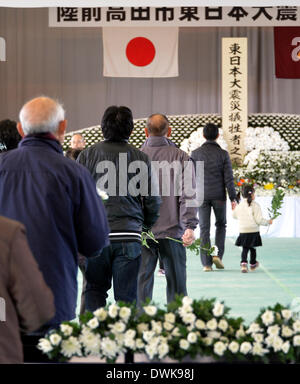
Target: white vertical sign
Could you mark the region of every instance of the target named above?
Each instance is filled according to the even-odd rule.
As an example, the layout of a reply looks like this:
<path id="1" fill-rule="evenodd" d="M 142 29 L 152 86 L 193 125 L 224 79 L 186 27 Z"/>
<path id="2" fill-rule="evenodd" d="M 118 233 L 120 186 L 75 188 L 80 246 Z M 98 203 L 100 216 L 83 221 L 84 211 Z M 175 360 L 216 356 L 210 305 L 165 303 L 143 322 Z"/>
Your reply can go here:
<path id="1" fill-rule="evenodd" d="M 0 37 L 0 61 L 6 61 L 6 43 L 4 38 Z"/>
<path id="2" fill-rule="evenodd" d="M 245 146 L 244 142 L 248 121 L 248 87 L 247 42 L 247 38 L 222 38 L 222 123 L 224 136 L 229 148 L 229 154 L 233 163 L 241 164 L 245 155 Z"/>
<path id="3" fill-rule="evenodd" d="M 6 308 L 5 301 L 1 296 L 0 299 L 0 322 L 5 322 L 6 320 Z"/>

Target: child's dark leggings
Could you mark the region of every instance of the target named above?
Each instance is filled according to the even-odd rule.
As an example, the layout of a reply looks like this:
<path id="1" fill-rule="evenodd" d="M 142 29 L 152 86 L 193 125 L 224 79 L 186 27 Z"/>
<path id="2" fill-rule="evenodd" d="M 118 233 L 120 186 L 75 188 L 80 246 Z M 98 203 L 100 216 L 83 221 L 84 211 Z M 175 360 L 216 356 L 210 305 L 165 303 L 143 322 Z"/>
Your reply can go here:
<path id="1" fill-rule="evenodd" d="M 243 263 L 247 263 L 247 257 L 249 250 L 250 252 L 250 264 L 255 264 L 256 262 L 256 249 L 252 247 L 243 247 L 243 250 L 241 256 L 241 262 Z"/>

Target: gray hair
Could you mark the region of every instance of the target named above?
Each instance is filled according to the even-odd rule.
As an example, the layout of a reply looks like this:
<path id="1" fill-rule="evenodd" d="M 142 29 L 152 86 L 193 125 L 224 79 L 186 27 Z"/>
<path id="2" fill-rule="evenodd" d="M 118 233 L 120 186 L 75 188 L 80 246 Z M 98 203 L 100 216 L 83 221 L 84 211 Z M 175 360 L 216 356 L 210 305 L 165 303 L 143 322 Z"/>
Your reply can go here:
<path id="1" fill-rule="evenodd" d="M 55 133 L 57 130 L 60 122 L 64 120 L 65 116 L 65 112 L 63 106 L 57 101 L 45 96 L 41 96 L 30 101 L 23 106 L 20 112 L 19 117 L 22 127 L 23 131 L 25 135 L 36 133 L 40 133 L 47 132 Z"/>

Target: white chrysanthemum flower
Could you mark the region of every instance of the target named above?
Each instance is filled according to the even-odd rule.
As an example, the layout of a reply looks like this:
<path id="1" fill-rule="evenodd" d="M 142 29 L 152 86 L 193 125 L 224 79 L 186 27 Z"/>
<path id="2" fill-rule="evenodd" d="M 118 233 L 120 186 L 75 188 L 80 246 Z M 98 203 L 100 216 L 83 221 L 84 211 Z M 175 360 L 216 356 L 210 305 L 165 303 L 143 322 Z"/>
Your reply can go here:
<path id="1" fill-rule="evenodd" d="M 126 347 L 132 349 L 130 350 L 135 350 L 136 348 L 136 343 L 134 339 L 133 338 L 125 337 L 124 340 L 124 344 Z"/>
<path id="2" fill-rule="evenodd" d="M 190 347 L 190 343 L 185 339 L 180 339 L 179 345 L 181 349 L 186 350 Z"/>
<path id="3" fill-rule="evenodd" d="M 252 347 L 251 343 L 249 342 L 243 342 L 240 347 L 240 352 L 243 354 L 247 354 L 251 351 Z"/>
<path id="4" fill-rule="evenodd" d="M 213 331 L 208 331 L 207 334 L 208 337 L 215 339 L 219 339 L 221 336 L 221 332 Z"/>
<path id="5" fill-rule="evenodd" d="M 293 324 L 293 328 L 295 332 L 300 332 L 300 321 L 298 318 Z"/>
<path id="6" fill-rule="evenodd" d="M 67 324 L 61 324 L 60 327 L 60 329 L 64 336 L 68 336 L 72 335 L 73 331 L 73 327 Z"/>
<path id="7" fill-rule="evenodd" d="M 42 338 L 41 340 L 40 338 L 38 345 L 38 349 L 39 349 L 44 353 L 48 353 L 52 351 L 53 349 L 53 347 L 48 339 L 44 338 Z"/>
<path id="8" fill-rule="evenodd" d="M 224 356 L 223 355 L 226 350 L 226 345 L 221 341 L 219 341 L 214 344 L 214 353 L 220 356 Z"/>
<path id="9" fill-rule="evenodd" d="M 273 346 L 274 339 L 275 337 L 273 336 L 269 336 L 265 338 L 265 342 L 268 348 L 269 348 Z"/>
<path id="10" fill-rule="evenodd" d="M 136 331 L 132 329 L 128 329 L 125 333 L 125 337 L 132 338 L 134 338 L 136 335 Z"/>
<path id="11" fill-rule="evenodd" d="M 121 321 L 117 321 L 117 322 L 113 324 L 109 324 L 108 327 L 112 330 L 110 331 L 114 334 L 119 334 L 124 332 L 126 328 L 126 327 L 125 323 Z"/>
<path id="12" fill-rule="evenodd" d="M 188 313 L 182 316 L 182 321 L 186 324 L 193 324 L 195 322 L 196 318 L 195 314 L 191 313 Z"/>
<path id="13" fill-rule="evenodd" d="M 277 324 L 269 327 L 268 326 L 267 332 L 269 335 L 274 336 L 278 336 L 280 331 L 280 328 Z"/>
<path id="14" fill-rule="evenodd" d="M 179 315 L 182 317 L 187 314 L 193 312 L 193 307 L 192 309 L 191 305 L 184 305 L 180 307 L 179 306 L 178 311 Z"/>
<path id="15" fill-rule="evenodd" d="M 204 341 L 205 345 L 209 346 L 212 345 L 213 342 L 213 338 L 209 337 L 205 337 L 204 339 L 203 337 L 203 343 Z"/>
<path id="16" fill-rule="evenodd" d="M 291 342 L 287 341 L 285 342 L 284 342 L 281 348 L 282 351 L 286 354 L 289 352 L 290 348 L 290 343 Z"/>
<path id="17" fill-rule="evenodd" d="M 293 330 L 289 327 L 284 325 L 283 327 L 282 325 L 282 328 L 281 333 L 283 337 L 290 337 L 294 334 Z"/>
<path id="18" fill-rule="evenodd" d="M 146 353 L 151 360 L 152 360 L 157 353 L 157 346 L 153 344 L 154 345 L 149 344 L 151 345 L 147 345 L 145 349 Z"/>
<path id="19" fill-rule="evenodd" d="M 153 331 L 144 331 L 143 334 L 143 339 L 148 343 L 149 343 L 151 339 L 155 336 L 155 332 Z"/>
<path id="20" fill-rule="evenodd" d="M 267 310 L 262 314 L 261 318 L 264 324 L 267 326 L 273 323 L 274 321 L 274 315 L 273 311 L 269 310 Z"/>
<path id="21" fill-rule="evenodd" d="M 262 343 L 264 340 L 264 335 L 260 333 L 255 333 L 257 334 L 252 334 L 252 336 L 257 343 Z"/>
<path id="22" fill-rule="evenodd" d="M 131 315 L 131 309 L 127 307 L 121 307 L 119 311 L 119 317 L 126 322 L 127 322 Z"/>
<path id="23" fill-rule="evenodd" d="M 139 323 L 137 326 L 138 333 L 141 334 L 145 331 L 148 331 L 149 329 L 149 324 L 145 323 Z"/>
<path id="24" fill-rule="evenodd" d="M 182 300 L 182 304 L 185 306 L 189 306 L 192 305 L 193 301 L 193 299 L 188 297 L 189 296 L 184 296 Z"/>
<path id="25" fill-rule="evenodd" d="M 52 345 L 56 346 L 59 345 L 62 339 L 62 338 L 59 334 L 55 333 L 53 334 L 51 334 L 49 338 L 50 341 Z"/>
<path id="26" fill-rule="evenodd" d="M 100 354 L 101 342 L 100 335 L 96 334 L 92 333 L 94 332 L 84 330 L 80 336 L 79 339 L 85 349 L 85 352 L 88 354 L 98 355 Z"/>
<path id="27" fill-rule="evenodd" d="M 97 190 L 97 194 L 100 196 L 103 201 L 104 201 L 108 200 L 109 196 L 106 192 L 97 187 L 96 190 Z"/>
<path id="28" fill-rule="evenodd" d="M 218 324 L 215 318 L 214 318 L 210 320 L 206 323 L 206 325 L 207 329 L 212 330 L 216 330 L 216 329 L 218 325 Z"/>
<path id="29" fill-rule="evenodd" d="M 95 317 L 93 318 L 87 322 L 87 326 L 92 329 L 94 329 L 98 327 L 99 325 L 98 319 Z"/>
<path id="30" fill-rule="evenodd" d="M 180 337 L 181 335 L 178 327 L 175 327 L 172 332 L 172 335 L 176 337 Z"/>
<path id="31" fill-rule="evenodd" d="M 282 316 L 285 320 L 289 320 L 292 316 L 292 311 L 287 309 L 285 309 L 281 311 Z"/>
<path id="32" fill-rule="evenodd" d="M 136 346 L 139 350 L 140 349 L 144 348 L 145 345 L 141 338 L 137 338 L 136 341 Z"/>
<path id="33" fill-rule="evenodd" d="M 221 303 L 217 301 L 214 306 L 213 311 L 212 311 L 214 316 L 217 317 L 219 317 L 223 315 L 224 311 L 224 304 Z"/>
<path id="34" fill-rule="evenodd" d="M 219 250 L 217 246 L 215 244 L 213 247 L 212 256 L 218 256 Z"/>
<path id="35" fill-rule="evenodd" d="M 251 351 L 252 355 L 257 356 L 263 356 L 266 352 L 267 354 L 268 350 L 263 348 L 263 345 L 261 343 L 257 342 L 256 341 L 253 345 L 252 349 Z"/>
<path id="36" fill-rule="evenodd" d="M 196 343 L 197 341 L 197 334 L 194 332 L 190 332 L 187 337 L 188 342 L 192 344 Z"/>
<path id="37" fill-rule="evenodd" d="M 163 324 L 163 328 L 168 331 L 170 331 L 174 328 L 174 324 L 173 324 L 169 322 L 165 321 Z"/>
<path id="38" fill-rule="evenodd" d="M 197 321 L 196 319 L 195 326 L 196 328 L 200 330 L 202 330 L 206 329 L 206 325 L 205 322 L 200 319 L 198 319 Z"/>
<path id="39" fill-rule="evenodd" d="M 104 308 L 101 308 L 97 309 L 97 310 L 93 312 L 94 316 L 100 321 L 102 321 L 102 322 L 106 320 L 107 316 L 107 312 Z"/>
<path id="40" fill-rule="evenodd" d="M 149 316 L 154 316 L 157 312 L 157 308 L 154 306 L 149 305 L 144 307 L 143 306 L 145 313 Z"/>
<path id="41" fill-rule="evenodd" d="M 295 347 L 299 347 L 300 345 L 300 335 L 297 335 L 293 337 L 293 344 Z"/>
<path id="42" fill-rule="evenodd" d="M 168 353 L 169 352 L 169 348 L 168 344 L 164 342 L 165 343 L 161 343 L 158 347 L 157 349 L 158 351 L 158 355 L 159 359 L 161 359 L 165 357 Z"/>
<path id="43" fill-rule="evenodd" d="M 120 351 L 118 344 L 117 345 L 116 341 L 112 340 L 108 337 L 104 337 L 101 341 L 101 348 L 103 355 L 109 358 L 113 358 L 117 356 L 117 355 Z"/>
<path id="44" fill-rule="evenodd" d="M 257 333 L 261 331 L 261 329 L 258 323 L 251 323 L 249 327 L 246 331 L 247 334 L 252 334 Z"/>
<path id="45" fill-rule="evenodd" d="M 108 309 L 108 313 L 111 318 L 116 318 L 118 314 L 120 308 L 119 307 L 117 304 L 111 304 Z"/>
<path id="46" fill-rule="evenodd" d="M 236 341 L 232 341 L 228 346 L 229 351 L 235 354 L 236 353 L 239 351 L 239 345 Z"/>
<path id="47" fill-rule="evenodd" d="M 283 345 L 283 341 L 281 337 L 277 336 L 275 336 L 273 340 L 272 346 L 275 352 L 277 352 L 281 350 Z"/>
<path id="48" fill-rule="evenodd" d="M 159 335 L 160 333 L 161 335 L 162 329 L 162 323 L 160 321 L 156 321 L 152 320 L 151 323 L 151 327 L 154 332 Z"/>
<path id="49" fill-rule="evenodd" d="M 226 331 L 228 328 L 228 323 L 225 319 L 221 319 L 218 324 L 218 328 L 222 330 L 223 332 L 227 332 Z"/>
<path id="50" fill-rule="evenodd" d="M 176 317 L 174 313 L 166 313 L 164 316 L 165 321 L 171 323 L 175 323 Z"/>
<path id="51" fill-rule="evenodd" d="M 82 355 L 81 350 L 81 345 L 79 341 L 76 337 L 72 336 L 71 336 L 67 339 L 62 341 L 61 346 L 61 353 L 65 356 L 71 358 L 69 357 L 76 356 L 80 356 Z"/>

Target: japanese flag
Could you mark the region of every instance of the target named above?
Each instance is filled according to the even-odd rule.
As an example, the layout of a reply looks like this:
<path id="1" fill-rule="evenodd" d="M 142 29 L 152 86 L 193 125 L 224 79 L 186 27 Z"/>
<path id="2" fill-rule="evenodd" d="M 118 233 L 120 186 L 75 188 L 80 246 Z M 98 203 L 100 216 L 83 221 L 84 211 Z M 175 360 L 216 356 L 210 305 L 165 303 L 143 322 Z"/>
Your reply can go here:
<path id="1" fill-rule="evenodd" d="M 103 27 L 103 52 L 104 62 L 103 75 L 109 77 L 174 77 L 178 76 L 178 27 L 150 27 L 146 28 L 128 27 Z"/>

